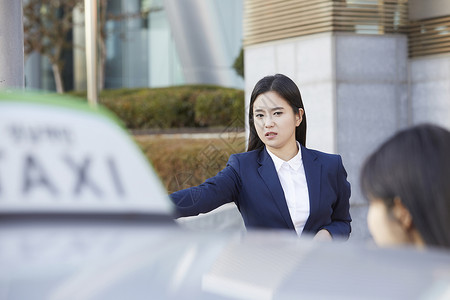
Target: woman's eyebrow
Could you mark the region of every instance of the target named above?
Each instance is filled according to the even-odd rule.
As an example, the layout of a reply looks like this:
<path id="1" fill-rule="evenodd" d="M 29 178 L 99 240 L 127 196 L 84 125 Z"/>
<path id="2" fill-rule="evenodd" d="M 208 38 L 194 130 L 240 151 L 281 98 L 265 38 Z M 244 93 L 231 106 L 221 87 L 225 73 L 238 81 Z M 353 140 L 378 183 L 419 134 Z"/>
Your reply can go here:
<path id="1" fill-rule="evenodd" d="M 276 108 L 272 108 L 271 111 L 279 110 L 283 110 L 285 108 L 283 107 L 274 107 Z"/>
<path id="2" fill-rule="evenodd" d="M 267 108 L 255 108 L 254 112 L 262 112 L 267 110 Z M 270 111 L 281 110 L 285 109 L 283 108 L 285 107 L 273 107 L 275 108 L 270 108 Z"/>

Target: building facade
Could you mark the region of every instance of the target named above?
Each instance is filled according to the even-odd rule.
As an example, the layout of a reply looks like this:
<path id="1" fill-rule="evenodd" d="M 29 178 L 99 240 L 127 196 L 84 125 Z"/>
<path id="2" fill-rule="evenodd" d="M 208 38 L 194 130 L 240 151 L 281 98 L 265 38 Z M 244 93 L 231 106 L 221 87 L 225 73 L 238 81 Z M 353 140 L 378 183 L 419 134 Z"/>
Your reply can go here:
<path id="1" fill-rule="evenodd" d="M 186 84 L 213 84 L 228 87 L 243 88 L 244 82 L 236 73 L 232 66 L 242 47 L 242 24 L 243 0 L 231 0 L 227 1 L 213 0 L 208 1 L 196 0 L 181 1 L 171 0 L 106 0 L 108 18 L 105 24 L 105 35 L 106 54 L 104 88 L 141 87 L 159 87 Z M 71 37 L 76 47 L 66 53 L 64 76 L 65 90 L 86 90 L 86 63 L 84 51 L 84 26 L 75 26 Z M 27 87 L 35 89 L 54 90 L 54 82 L 50 64 L 36 53 L 27 58 L 25 74 Z M 83 12 L 75 10 L 74 15 L 77 24 L 84 24 Z"/>

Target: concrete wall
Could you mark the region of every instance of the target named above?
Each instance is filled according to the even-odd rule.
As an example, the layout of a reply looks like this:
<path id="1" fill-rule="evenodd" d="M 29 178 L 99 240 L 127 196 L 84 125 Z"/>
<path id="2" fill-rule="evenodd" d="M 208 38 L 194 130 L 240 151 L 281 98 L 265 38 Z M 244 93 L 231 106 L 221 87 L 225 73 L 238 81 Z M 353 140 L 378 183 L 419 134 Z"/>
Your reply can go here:
<path id="1" fill-rule="evenodd" d="M 365 36 L 350 34 L 341 34 L 336 36 L 336 105 L 337 121 L 336 138 L 338 142 L 338 152 L 342 155 L 348 174 L 348 179 L 352 185 L 352 195 L 351 199 L 353 223 L 353 237 L 358 238 L 365 238 L 369 235 L 366 222 L 367 203 L 360 190 L 359 177 L 361 167 L 366 157 L 384 140 L 398 130 L 408 125 L 407 106 L 407 40 L 405 36 L 399 35 L 369 35 Z"/>
<path id="2" fill-rule="evenodd" d="M 450 54 L 438 55 L 411 59 L 409 64 L 410 68 L 410 85 L 409 90 L 411 102 L 411 113 L 412 123 L 417 124 L 427 122 L 431 122 L 442 126 L 450 130 Z"/>

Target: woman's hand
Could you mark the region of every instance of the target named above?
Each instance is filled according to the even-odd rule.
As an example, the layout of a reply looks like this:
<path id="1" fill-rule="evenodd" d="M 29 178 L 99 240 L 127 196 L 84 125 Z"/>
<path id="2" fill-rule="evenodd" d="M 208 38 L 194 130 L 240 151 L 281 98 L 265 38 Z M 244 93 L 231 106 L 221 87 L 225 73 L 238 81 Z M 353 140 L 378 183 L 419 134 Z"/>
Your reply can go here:
<path id="1" fill-rule="evenodd" d="M 313 240 L 322 241 L 332 241 L 332 237 L 330 233 L 325 229 L 321 229 L 323 230 L 318 231 L 314 237 Z"/>

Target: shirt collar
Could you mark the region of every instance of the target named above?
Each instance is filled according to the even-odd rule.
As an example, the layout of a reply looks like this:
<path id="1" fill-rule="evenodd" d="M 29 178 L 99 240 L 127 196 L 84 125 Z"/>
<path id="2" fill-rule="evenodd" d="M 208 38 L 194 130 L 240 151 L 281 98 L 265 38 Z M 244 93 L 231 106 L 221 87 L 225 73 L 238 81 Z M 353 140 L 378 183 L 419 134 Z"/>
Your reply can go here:
<path id="1" fill-rule="evenodd" d="M 282 167 L 283 163 L 288 163 L 290 167 L 296 171 L 302 166 L 302 162 L 301 147 L 299 142 L 297 141 L 298 152 L 297 153 L 293 158 L 286 162 L 277 156 L 273 153 L 266 147 L 266 149 L 273 161 L 277 172 L 279 172 L 280 168 Z"/>

